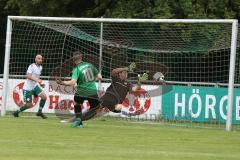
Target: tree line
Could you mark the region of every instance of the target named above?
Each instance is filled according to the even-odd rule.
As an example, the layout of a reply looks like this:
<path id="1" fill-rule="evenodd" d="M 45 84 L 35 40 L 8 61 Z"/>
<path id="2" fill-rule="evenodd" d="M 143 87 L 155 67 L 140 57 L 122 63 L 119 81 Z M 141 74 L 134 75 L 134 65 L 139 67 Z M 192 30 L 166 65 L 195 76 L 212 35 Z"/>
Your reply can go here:
<path id="1" fill-rule="evenodd" d="M 201 19 L 207 19 L 205 18 L 214 19 L 239 19 L 240 15 L 240 0 L 0 0 L 0 51 L 1 55 L 4 55 L 4 51 L 7 19 L 7 15 L 35 16 L 45 16 L 78 17 L 100 17 L 102 16 L 106 18 L 158 18 L 181 19 L 194 19 L 192 18 Z M 3 68 L 4 56 L 0 56 L 0 74 L 3 73 Z"/>

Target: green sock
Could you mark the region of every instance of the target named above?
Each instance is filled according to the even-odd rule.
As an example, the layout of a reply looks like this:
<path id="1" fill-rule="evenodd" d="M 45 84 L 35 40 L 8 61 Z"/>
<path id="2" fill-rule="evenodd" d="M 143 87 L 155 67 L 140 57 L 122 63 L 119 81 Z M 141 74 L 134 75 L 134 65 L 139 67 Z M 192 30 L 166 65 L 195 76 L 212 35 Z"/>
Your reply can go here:
<path id="1" fill-rule="evenodd" d="M 41 112 L 45 104 L 46 100 L 41 99 L 39 105 L 39 111 Z"/>
<path id="2" fill-rule="evenodd" d="M 19 111 L 19 112 L 23 112 L 25 110 L 31 108 L 29 107 L 25 104 L 25 105 L 20 108 Z"/>

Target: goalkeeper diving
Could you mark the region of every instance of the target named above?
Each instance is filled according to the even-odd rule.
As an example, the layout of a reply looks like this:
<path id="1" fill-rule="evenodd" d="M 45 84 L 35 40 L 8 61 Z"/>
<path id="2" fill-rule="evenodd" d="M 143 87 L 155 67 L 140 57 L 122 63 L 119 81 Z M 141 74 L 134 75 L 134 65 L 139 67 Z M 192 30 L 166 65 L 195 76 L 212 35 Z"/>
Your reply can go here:
<path id="1" fill-rule="evenodd" d="M 120 68 L 113 69 L 111 73 L 112 82 L 110 86 L 107 89 L 105 93 L 100 99 L 100 105 L 92 110 L 90 110 L 84 114 L 83 114 L 82 118 L 83 122 L 85 120 L 92 119 L 90 118 L 99 116 L 96 114 L 100 113 L 102 108 L 106 108 L 111 111 L 114 112 L 119 113 L 121 112 L 126 114 L 123 109 L 125 108 L 122 104 L 128 92 L 135 92 L 140 89 L 141 89 L 141 82 L 146 80 L 148 79 L 148 75 L 149 74 L 145 73 L 141 75 L 138 75 L 138 84 L 134 86 L 132 83 L 127 80 L 128 76 L 128 72 L 132 72 L 136 68 L 136 64 L 135 63 L 131 63 L 128 67 Z M 131 113 L 131 116 L 139 114 L 137 111 L 135 113 Z"/>

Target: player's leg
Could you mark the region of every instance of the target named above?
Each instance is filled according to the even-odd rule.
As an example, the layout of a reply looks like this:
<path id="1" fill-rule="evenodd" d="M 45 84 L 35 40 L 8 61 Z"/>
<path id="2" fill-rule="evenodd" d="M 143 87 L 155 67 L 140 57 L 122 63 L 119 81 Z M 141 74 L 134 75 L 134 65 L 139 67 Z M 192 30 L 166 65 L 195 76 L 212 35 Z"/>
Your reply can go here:
<path id="1" fill-rule="evenodd" d="M 47 99 L 47 96 L 43 90 L 38 86 L 36 86 L 33 91 L 33 92 L 35 96 L 39 96 L 41 98 L 39 104 L 39 109 L 36 115 L 42 117 L 40 118 L 46 119 L 47 117 L 42 113 L 42 109 L 43 109 Z"/>
<path id="2" fill-rule="evenodd" d="M 101 97 L 99 101 L 100 103 L 99 107 L 96 110 L 95 108 L 96 112 L 95 110 L 95 115 L 93 115 L 93 112 L 91 116 L 94 118 L 100 117 L 104 115 L 110 111 L 114 112 L 115 108 L 115 105 L 118 104 L 118 99 L 115 95 L 111 94 L 105 94 L 105 95 Z"/>
<path id="3" fill-rule="evenodd" d="M 106 94 L 99 99 L 94 98 L 90 99 L 89 100 L 89 104 L 90 102 L 91 109 L 82 115 L 82 120 L 84 121 L 95 118 L 100 117 L 107 113 L 110 110 L 107 108 L 114 108 L 114 105 L 117 104 L 117 101 L 115 97 L 111 95 L 107 94 Z"/>
<path id="4" fill-rule="evenodd" d="M 96 95 L 92 95 L 92 96 L 86 98 L 86 99 L 88 102 L 90 106 L 90 109 L 85 113 L 83 113 L 81 117 L 82 121 L 85 121 L 90 119 L 94 117 L 97 113 L 98 108 L 100 108 L 100 103 L 97 93 Z"/>
<path id="5" fill-rule="evenodd" d="M 84 97 L 82 97 L 76 94 L 75 96 L 74 94 L 74 116 L 69 118 L 70 119 L 61 120 L 60 122 L 66 123 L 66 122 L 70 123 L 75 122 L 77 118 L 81 118 L 82 113 L 82 109 L 81 106 L 86 98 Z"/>
<path id="6" fill-rule="evenodd" d="M 115 110 L 112 112 L 121 113 L 124 115 L 129 116 L 135 116 L 140 114 L 141 112 L 142 111 L 138 110 L 132 113 L 129 113 L 127 108 L 123 105 L 122 104 L 119 104 L 115 105 Z"/>
<path id="7" fill-rule="evenodd" d="M 86 112 L 82 114 L 82 118 L 81 116 L 82 121 L 86 121 L 97 117 L 97 116 L 100 111 L 101 105 L 100 104 L 96 107 L 92 108 Z"/>
<path id="8" fill-rule="evenodd" d="M 19 117 L 19 113 L 24 111 L 30 108 L 32 101 L 32 97 L 33 93 L 32 90 L 23 90 L 23 96 L 25 104 L 19 108 L 19 109 L 14 112 L 13 111 L 13 116 L 15 117 Z"/>
<path id="9" fill-rule="evenodd" d="M 115 106 L 116 102 L 110 101 L 111 102 L 107 101 L 104 101 L 96 107 L 89 110 L 87 113 L 83 114 L 82 119 L 83 121 L 96 118 L 101 117 L 110 111 L 112 112 L 119 113 L 121 112 L 121 109 L 119 109 L 119 110 L 115 108 L 116 104 Z"/>
<path id="10" fill-rule="evenodd" d="M 82 97 L 78 95 L 74 95 L 74 107 L 75 119 L 72 125 L 73 128 L 79 128 L 77 127 L 82 128 L 83 126 L 82 120 L 81 118 L 82 114 L 82 110 L 81 106 L 86 98 L 84 97 Z"/>
<path id="11" fill-rule="evenodd" d="M 100 103 L 99 99 L 97 94 L 86 98 L 86 100 L 88 100 L 90 106 L 90 110 L 91 109 L 98 107 Z"/>
<path id="12" fill-rule="evenodd" d="M 77 118 L 81 118 L 82 112 L 82 110 L 81 106 L 86 98 L 84 97 L 82 97 L 78 95 L 74 95 L 74 109 L 75 117 Z"/>
<path id="13" fill-rule="evenodd" d="M 133 113 L 129 113 L 124 105 L 120 104 L 118 104 L 118 99 L 113 95 L 109 94 L 105 94 L 104 96 L 99 99 L 100 103 L 97 107 L 93 108 L 92 108 L 87 112 L 82 115 L 82 119 L 83 121 L 95 118 L 102 116 L 108 112 L 110 111 L 113 112 L 117 113 L 121 113 L 127 116 L 135 116 L 140 114 L 140 111 L 137 111 Z"/>

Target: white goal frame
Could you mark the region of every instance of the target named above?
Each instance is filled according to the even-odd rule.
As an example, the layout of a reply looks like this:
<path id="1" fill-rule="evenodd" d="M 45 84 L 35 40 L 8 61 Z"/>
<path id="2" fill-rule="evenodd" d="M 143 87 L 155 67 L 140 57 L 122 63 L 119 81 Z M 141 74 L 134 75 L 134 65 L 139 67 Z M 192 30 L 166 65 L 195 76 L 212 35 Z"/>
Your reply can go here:
<path id="1" fill-rule="evenodd" d="M 7 92 L 8 88 L 9 66 L 9 62 L 11 50 L 11 44 L 12 24 L 12 20 L 41 20 L 60 21 L 83 22 L 97 22 L 101 23 L 108 22 L 113 22 L 122 23 L 120 22 L 129 23 L 135 22 L 139 23 L 143 23 L 147 22 L 154 23 L 225 23 L 232 24 L 231 43 L 230 63 L 229 70 L 228 94 L 228 104 L 227 115 L 226 130 L 231 132 L 232 128 L 232 113 L 233 101 L 234 79 L 235 68 L 236 54 L 237 43 L 238 25 L 238 20 L 234 19 L 126 19 L 104 18 L 78 18 L 56 17 L 42 17 L 20 16 L 8 16 L 7 25 L 6 39 L 5 52 L 4 73 L 3 86 L 2 105 L 1 110 L 1 116 L 4 116 L 6 114 Z M 102 38 L 100 41 L 100 49 L 99 58 L 102 58 L 102 48 Z M 101 35 L 103 31 L 102 27 L 101 26 Z M 98 62 L 101 63 L 101 60 Z M 101 64 L 98 65 L 101 66 Z"/>

